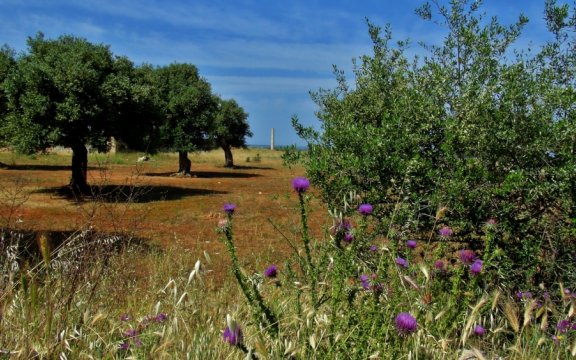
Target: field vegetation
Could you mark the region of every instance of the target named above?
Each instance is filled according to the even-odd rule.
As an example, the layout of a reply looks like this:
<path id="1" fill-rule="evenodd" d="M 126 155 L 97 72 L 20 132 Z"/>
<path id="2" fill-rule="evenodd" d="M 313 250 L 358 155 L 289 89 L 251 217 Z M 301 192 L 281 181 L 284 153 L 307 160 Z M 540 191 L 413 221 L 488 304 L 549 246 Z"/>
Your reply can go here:
<path id="1" fill-rule="evenodd" d="M 359 196 L 348 193 L 342 213 L 327 210 L 315 189 L 308 184 L 301 167 L 283 167 L 280 152 L 259 149 L 237 151 L 238 159 L 259 158 L 259 163 L 240 161 L 237 169 L 224 168 L 220 151 L 192 155 L 194 178 L 170 176 L 176 154 L 159 154 L 143 164 L 137 162 L 139 154 L 91 155 L 89 178 L 93 188 L 105 189 L 91 197 L 75 198 L 61 187 L 69 175 L 67 168 L 71 155 L 54 153 L 27 157 L 5 152 L 1 154 L 2 228 L 3 261 L 0 348 L 5 358 L 299 358 L 339 358 L 344 354 L 353 358 L 494 358 L 568 358 L 575 350 L 573 331 L 574 298 L 569 287 L 559 283 L 513 291 L 511 287 L 498 285 L 482 266 L 473 268 L 481 253 L 467 253 L 449 228 L 432 229 L 415 240 L 400 243 L 376 232 L 379 226 L 371 205 L 361 205 Z M 484 244 L 498 233 L 498 223 L 486 222 Z"/>
<path id="2" fill-rule="evenodd" d="M 1 54 L 9 74 L 3 79 L 4 95 L 1 143 L 28 156 L 8 150 L 0 153 L 0 327 L 0 358 L 80 358 L 309 359 L 562 359 L 576 356 L 576 125 L 575 9 L 547 0 L 544 17 L 552 38 L 537 51 L 512 47 L 528 19 L 521 15 L 509 26 L 481 13 L 481 1 L 427 2 L 416 11 L 426 21 L 433 21 L 447 32 L 442 44 L 422 44 L 427 53 L 423 58 L 409 57 L 407 39 L 394 43 L 391 30 L 367 22 L 374 53 L 355 60 L 353 83 L 336 68 L 337 89 L 314 92 L 321 129 L 305 128 L 294 118 L 294 129 L 309 147 L 305 152 L 292 147 L 283 152 L 234 148 L 234 164 L 229 149 L 242 146 L 249 133 L 245 114 L 235 102 L 216 98 L 192 65 L 174 64 L 164 68 L 134 67 L 125 59 L 112 57 L 107 49 L 69 36 L 46 42 L 41 35 L 30 39 L 31 54 L 14 59 L 5 48 Z M 81 74 L 85 66 L 97 64 L 103 75 L 98 86 L 72 90 L 61 79 L 66 73 L 67 51 L 93 56 L 102 61 L 75 64 Z M 87 143 L 95 150 L 106 150 L 113 135 L 123 136 L 128 143 L 146 140 L 148 153 L 88 153 Z M 155 135 L 128 131 L 143 110 Z M 70 155 L 51 150 L 57 144 L 73 149 Z M 219 146 L 225 153 L 210 151 Z"/>

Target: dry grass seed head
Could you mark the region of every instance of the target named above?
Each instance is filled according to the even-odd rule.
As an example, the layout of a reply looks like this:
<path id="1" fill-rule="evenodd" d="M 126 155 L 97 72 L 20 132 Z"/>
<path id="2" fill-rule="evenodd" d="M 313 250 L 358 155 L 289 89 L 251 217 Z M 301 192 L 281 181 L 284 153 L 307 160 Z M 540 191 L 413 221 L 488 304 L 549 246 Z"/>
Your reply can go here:
<path id="1" fill-rule="evenodd" d="M 482 353 L 481 351 L 475 348 L 471 348 L 473 349 L 464 349 L 458 360 L 486 360 L 486 358 Z"/>
<path id="2" fill-rule="evenodd" d="M 510 299 L 508 299 L 503 303 L 502 308 L 503 312 L 513 330 L 517 333 L 520 331 L 520 327 L 518 317 L 518 309 L 515 303 Z"/>

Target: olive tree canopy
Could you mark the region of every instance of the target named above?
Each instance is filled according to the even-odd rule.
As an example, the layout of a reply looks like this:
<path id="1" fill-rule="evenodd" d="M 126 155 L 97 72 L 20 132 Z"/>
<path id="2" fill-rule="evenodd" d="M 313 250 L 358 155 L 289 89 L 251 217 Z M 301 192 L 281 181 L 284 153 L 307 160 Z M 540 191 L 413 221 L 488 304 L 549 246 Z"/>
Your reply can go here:
<path id="1" fill-rule="evenodd" d="M 182 175 L 189 175 L 191 164 L 188 158 L 188 152 L 211 149 L 210 135 L 213 129 L 214 123 L 213 119 L 217 104 L 211 92 L 211 86 L 206 80 L 200 77 L 197 69 L 194 65 L 183 63 L 175 63 L 156 69 L 156 84 L 161 108 L 163 112 L 163 121 L 159 127 L 160 135 L 160 146 L 167 150 L 179 152 L 179 166 L 178 173 Z"/>
<path id="2" fill-rule="evenodd" d="M 149 126 L 117 126 L 118 123 L 125 121 L 129 123 L 145 122 L 147 118 L 141 118 L 142 112 L 135 110 L 138 103 L 133 100 L 146 91 L 142 88 L 133 88 L 133 64 L 125 58 L 115 58 L 107 45 L 93 44 L 82 38 L 66 35 L 53 40 L 46 39 L 40 32 L 37 36 L 28 38 L 28 52 L 19 56 L 14 71 L 10 72 L 5 82 L 5 90 L 8 100 L 8 114 L 2 126 L 2 130 L 11 146 L 22 153 L 32 153 L 56 146 L 70 147 L 73 151 L 71 185 L 73 189 L 83 192 L 87 191 L 87 145 L 99 151 L 107 151 L 112 136 L 120 138 L 129 133 L 131 138 L 146 138 L 146 135 L 134 136 L 137 131 L 149 131 Z"/>

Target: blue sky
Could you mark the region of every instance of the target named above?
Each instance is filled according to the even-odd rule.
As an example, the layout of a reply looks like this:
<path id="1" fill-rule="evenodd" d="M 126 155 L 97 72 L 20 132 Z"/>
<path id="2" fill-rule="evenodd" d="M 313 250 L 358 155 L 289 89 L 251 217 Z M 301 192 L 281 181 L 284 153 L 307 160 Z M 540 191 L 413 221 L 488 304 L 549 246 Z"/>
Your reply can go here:
<path id="1" fill-rule="evenodd" d="M 260 0 L 179 0 L 175 1 L 145 0 L 0 0 L 0 44 L 7 44 L 19 51 L 26 50 L 26 38 L 41 31 L 50 39 L 66 33 L 82 37 L 92 42 L 108 44 L 115 55 L 126 55 L 136 64 L 146 63 L 164 65 L 173 62 L 186 62 L 196 65 L 201 73 L 212 85 L 213 92 L 225 98 L 234 98 L 249 114 L 249 120 L 254 136 L 248 140 L 248 144 L 265 144 L 269 142 L 271 128 L 275 128 L 277 145 L 302 144 L 290 125 L 291 116 L 297 115 L 303 123 L 319 129 L 320 125 L 314 114 L 317 109 L 308 93 L 323 88 L 334 88 L 336 83 L 332 74 L 332 64 L 344 70 L 351 81 L 352 59 L 371 52 L 371 45 L 364 18 L 380 26 L 390 23 L 395 40 L 409 38 L 413 41 L 411 53 L 424 53 L 417 42 L 440 43 L 445 30 L 417 18 L 413 10 L 424 1 L 418 0 L 362 0 L 358 1 L 330 0 L 282 1 Z M 531 20 L 518 43 L 520 47 L 541 45 L 547 37 L 543 16 L 544 0 L 485 0 L 483 10 L 490 16 L 496 15 L 505 24 L 512 23 L 522 11 Z"/>

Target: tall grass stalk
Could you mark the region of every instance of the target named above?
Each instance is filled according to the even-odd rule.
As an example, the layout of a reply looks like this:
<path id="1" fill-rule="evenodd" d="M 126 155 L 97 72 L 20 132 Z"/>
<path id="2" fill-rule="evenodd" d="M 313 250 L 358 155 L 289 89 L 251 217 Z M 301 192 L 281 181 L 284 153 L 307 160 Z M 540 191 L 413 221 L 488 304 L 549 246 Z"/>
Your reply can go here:
<path id="1" fill-rule="evenodd" d="M 279 332 L 278 321 L 275 314 L 272 311 L 265 303 L 256 284 L 254 282 L 250 282 L 242 271 L 240 267 L 233 239 L 233 234 L 232 230 L 233 218 L 232 212 L 227 213 L 227 221 L 223 228 L 225 243 L 232 261 L 232 271 L 242 292 L 246 298 L 249 304 L 254 310 L 254 319 L 258 325 L 263 319 L 264 323 L 264 329 L 270 334 L 275 337 L 277 337 Z"/>

